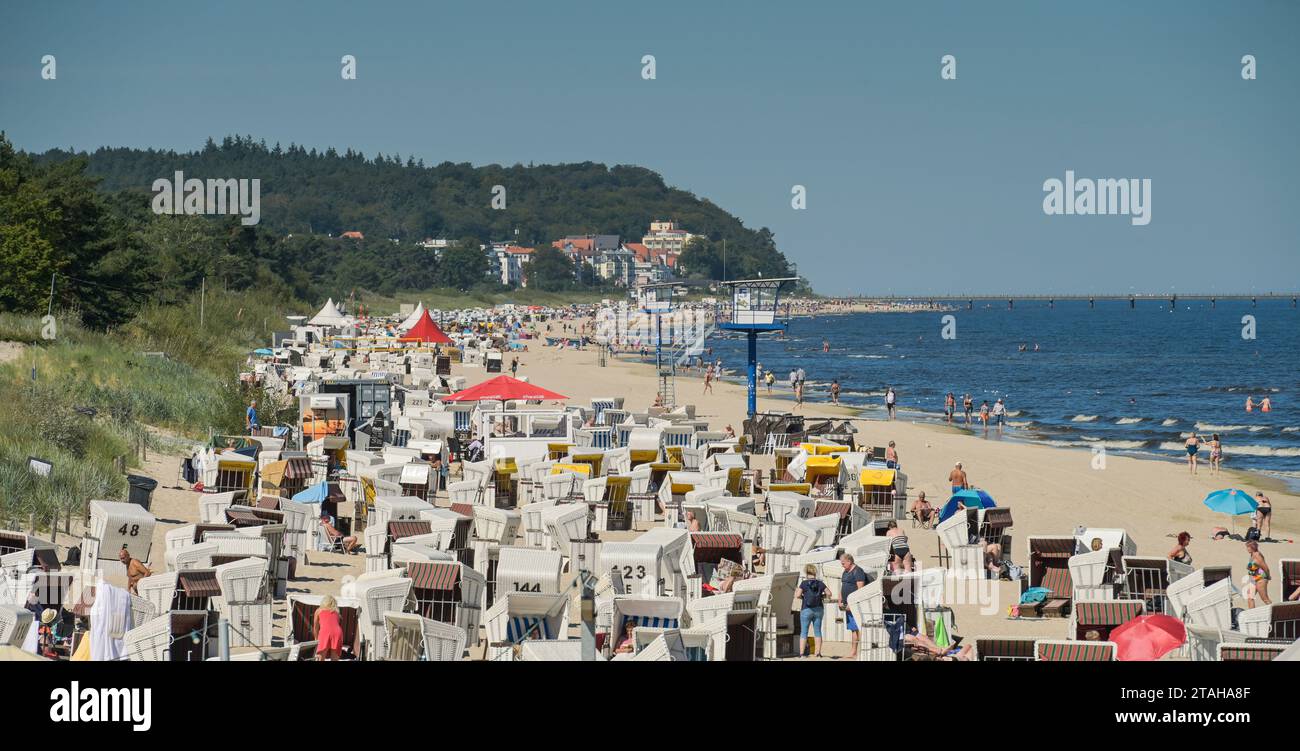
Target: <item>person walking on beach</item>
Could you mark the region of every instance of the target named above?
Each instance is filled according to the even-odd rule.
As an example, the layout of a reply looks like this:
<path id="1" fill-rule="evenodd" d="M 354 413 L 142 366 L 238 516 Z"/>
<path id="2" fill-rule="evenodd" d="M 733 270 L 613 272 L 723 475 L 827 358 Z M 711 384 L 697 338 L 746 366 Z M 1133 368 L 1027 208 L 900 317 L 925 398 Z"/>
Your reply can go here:
<path id="1" fill-rule="evenodd" d="M 1245 547 L 1250 557 L 1247 567 L 1247 574 L 1253 582 L 1260 600 L 1266 605 L 1272 604 L 1267 591 L 1268 584 L 1271 579 L 1271 574 L 1268 564 L 1259 549 L 1258 543 L 1252 540 L 1245 543 Z"/>
<path id="2" fill-rule="evenodd" d="M 519 364 L 518 358 L 514 357 L 511 361 L 510 365 L 511 377 L 517 377 L 517 375 Z"/>
<path id="3" fill-rule="evenodd" d="M 844 571 L 841 582 L 840 605 L 846 616 L 846 628 L 852 635 L 852 648 L 848 659 L 857 659 L 860 635 L 858 625 L 847 603 L 849 595 L 866 585 L 866 576 L 864 571 L 856 565 L 852 555 L 845 553 L 840 559 Z"/>
<path id="4" fill-rule="evenodd" d="M 950 426 L 953 422 L 954 414 L 955 413 L 956 401 L 954 394 L 952 392 L 948 392 L 945 398 L 945 413 L 946 421 Z"/>
<path id="5" fill-rule="evenodd" d="M 838 405 L 839 403 L 840 386 L 837 379 L 832 382 L 830 390 L 833 405 Z"/>
<path id="6" fill-rule="evenodd" d="M 824 601 L 827 591 L 826 584 L 817 577 L 817 567 L 813 564 L 807 564 L 804 569 L 805 578 L 799 585 L 799 592 L 801 599 L 800 621 L 801 627 L 800 657 L 808 657 L 808 647 L 807 643 L 810 627 L 813 633 L 814 645 L 814 656 L 822 657 L 822 624 L 824 616 Z"/>
<path id="7" fill-rule="evenodd" d="M 796 369 L 792 369 L 789 374 L 788 380 L 793 393 L 797 389 L 798 381 L 798 373 Z"/>
<path id="8" fill-rule="evenodd" d="M 1005 405 L 1003 399 L 999 397 L 993 407 L 992 412 L 993 418 L 997 425 L 999 432 L 1001 432 L 1005 421 L 1006 411 Z"/>
<path id="9" fill-rule="evenodd" d="M 888 419 L 893 421 L 895 418 L 896 402 L 896 394 L 891 385 L 887 390 L 885 397 Z"/>
<path id="10" fill-rule="evenodd" d="M 888 443 L 885 454 L 886 467 L 892 469 L 898 468 L 899 464 L 897 451 L 895 446 L 895 442 L 891 440 Z"/>
<path id="11" fill-rule="evenodd" d="M 1210 458 L 1212 474 L 1219 474 L 1222 457 L 1222 444 L 1218 433 L 1213 433 L 1210 443 Z"/>
<path id="12" fill-rule="evenodd" d="M 972 420 L 973 404 L 973 400 L 970 394 L 966 393 L 963 398 L 963 404 L 965 419 L 965 423 L 969 426 Z"/>
<path id="13" fill-rule="evenodd" d="M 250 434 L 254 431 L 260 428 L 256 410 L 257 403 L 256 400 L 251 400 L 246 411 L 246 428 Z"/>
<path id="14" fill-rule="evenodd" d="M 987 433 L 989 420 L 989 405 L 987 400 L 983 400 L 981 404 L 979 416 L 980 422 L 982 423 L 985 433 Z"/>
<path id="15" fill-rule="evenodd" d="M 704 382 L 703 393 L 708 395 L 712 390 L 712 382 L 714 374 L 713 366 L 709 366 L 705 371 L 704 376 Z"/>
<path id="16" fill-rule="evenodd" d="M 953 494 L 969 487 L 968 477 L 964 471 L 962 463 L 959 461 L 955 463 L 954 469 L 950 472 L 949 481 Z"/>
<path id="17" fill-rule="evenodd" d="M 765 376 L 765 381 L 767 389 L 768 394 L 770 395 L 772 391 L 772 388 L 776 379 L 775 374 L 769 370 Z"/>
<path id="18" fill-rule="evenodd" d="M 1193 474 L 1197 474 L 1197 454 L 1199 450 L 1200 440 L 1199 436 L 1193 431 L 1184 444 L 1187 454 L 1189 472 Z"/>

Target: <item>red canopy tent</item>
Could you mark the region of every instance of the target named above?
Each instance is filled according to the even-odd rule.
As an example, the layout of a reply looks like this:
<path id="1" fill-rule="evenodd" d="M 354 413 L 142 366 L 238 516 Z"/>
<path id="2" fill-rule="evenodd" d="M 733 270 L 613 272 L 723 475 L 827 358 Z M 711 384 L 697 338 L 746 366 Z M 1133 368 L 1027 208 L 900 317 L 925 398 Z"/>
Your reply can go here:
<path id="1" fill-rule="evenodd" d="M 424 343 L 439 344 L 449 344 L 453 342 L 431 318 L 426 309 L 418 322 L 401 337 L 402 340 L 416 340 Z"/>
<path id="2" fill-rule="evenodd" d="M 539 401 L 553 401 L 566 400 L 568 397 L 505 375 L 502 375 L 443 398 L 443 401 L 516 400 Z"/>

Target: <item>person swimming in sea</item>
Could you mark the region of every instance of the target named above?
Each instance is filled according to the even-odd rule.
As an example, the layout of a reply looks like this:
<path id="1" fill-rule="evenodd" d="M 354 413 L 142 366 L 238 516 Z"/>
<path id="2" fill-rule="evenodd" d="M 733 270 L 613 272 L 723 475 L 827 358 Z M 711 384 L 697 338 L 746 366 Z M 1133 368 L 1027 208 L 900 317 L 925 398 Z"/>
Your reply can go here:
<path id="1" fill-rule="evenodd" d="M 1271 411 L 1271 400 L 1269 396 L 1264 396 L 1259 405 L 1260 411 L 1266 413 Z"/>
<path id="2" fill-rule="evenodd" d="M 1252 397 L 1248 396 L 1245 403 L 1245 411 L 1249 413 L 1254 410 L 1254 402 Z"/>

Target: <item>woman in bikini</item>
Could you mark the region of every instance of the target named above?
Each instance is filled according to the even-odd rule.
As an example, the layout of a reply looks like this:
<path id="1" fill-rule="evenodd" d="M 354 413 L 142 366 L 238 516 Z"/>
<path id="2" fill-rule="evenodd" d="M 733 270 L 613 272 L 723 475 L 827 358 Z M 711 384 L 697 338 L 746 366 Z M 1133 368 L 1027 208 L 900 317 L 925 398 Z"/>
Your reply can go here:
<path id="1" fill-rule="evenodd" d="M 1219 435 L 1214 433 L 1210 442 L 1211 451 L 1210 458 L 1212 470 L 1212 474 L 1217 474 L 1220 469 L 1220 465 L 1222 457 L 1222 447 Z"/>
<path id="2" fill-rule="evenodd" d="M 1189 543 L 1191 538 L 1189 533 L 1185 531 L 1178 534 L 1176 544 L 1166 557 L 1170 560 L 1178 562 L 1187 565 L 1192 565 L 1192 559 L 1187 549 Z"/>
<path id="3" fill-rule="evenodd" d="M 1249 541 L 1244 544 L 1250 557 L 1246 570 L 1248 575 L 1254 582 L 1257 595 L 1262 602 L 1267 605 L 1271 604 L 1267 589 L 1271 576 L 1267 562 L 1259 549 L 1259 545 L 1254 541 Z"/>
<path id="4" fill-rule="evenodd" d="M 1261 491 L 1257 491 L 1256 496 L 1257 505 L 1256 514 L 1256 526 L 1259 530 L 1262 539 L 1268 539 L 1271 535 L 1271 500 L 1265 495 Z"/>

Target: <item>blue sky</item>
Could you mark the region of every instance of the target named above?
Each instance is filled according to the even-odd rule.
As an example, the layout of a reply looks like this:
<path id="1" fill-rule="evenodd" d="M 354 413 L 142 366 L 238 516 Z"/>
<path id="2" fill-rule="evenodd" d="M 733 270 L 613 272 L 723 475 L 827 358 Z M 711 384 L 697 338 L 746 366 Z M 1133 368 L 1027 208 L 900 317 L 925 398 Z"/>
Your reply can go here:
<path id="1" fill-rule="evenodd" d="M 212 6 L 170 3 L 12 3 L 6 9 L 6 45 L 0 49 L 0 125 L 20 148 L 126 146 L 195 149 L 207 138 L 239 133 L 275 141 L 477 163 L 593 161 L 642 165 L 741 217 L 747 225 L 772 227 L 781 248 L 823 293 L 1179 292 L 1261 292 L 1300 285 L 1299 139 L 1295 131 L 1300 104 L 1300 2 L 703 2 L 247 2 L 234 0 Z M 1083 177 L 1152 179 L 1152 222 L 1140 228 L 1124 217 L 1044 216 L 1042 182 L 1069 169 Z M 358 57 L 358 80 L 341 80 L 339 59 L 346 53 Z M 940 57 L 957 56 L 957 81 L 940 81 Z M 58 80 L 41 81 L 40 58 L 57 56 Z M 808 209 L 791 209 L 791 185 L 806 185 Z M 1258 80 L 1241 79 L 1242 55 L 1257 57 Z M 643 54 L 656 55 L 657 80 L 641 80 Z"/>

